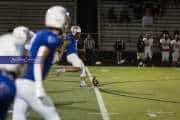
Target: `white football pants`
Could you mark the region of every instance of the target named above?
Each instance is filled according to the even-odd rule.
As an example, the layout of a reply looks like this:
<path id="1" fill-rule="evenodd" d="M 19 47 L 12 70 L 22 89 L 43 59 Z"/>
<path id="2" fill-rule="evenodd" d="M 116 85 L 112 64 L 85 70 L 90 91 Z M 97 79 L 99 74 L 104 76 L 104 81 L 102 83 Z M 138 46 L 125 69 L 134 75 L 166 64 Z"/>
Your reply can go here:
<path id="1" fill-rule="evenodd" d="M 173 62 L 177 62 L 179 57 L 179 51 L 174 51 L 172 54 L 172 60 Z"/>
<path id="2" fill-rule="evenodd" d="M 72 54 L 67 55 L 67 61 L 71 64 L 73 65 L 71 66 L 78 67 L 82 70 L 81 71 L 80 77 L 86 77 L 86 73 L 85 66 L 81 59 L 79 58 L 77 54 L 72 53 Z"/>
<path id="3" fill-rule="evenodd" d="M 56 113 L 55 107 L 50 98 L 47 95 L 45 100 L 40 100 L 40 99 L 36 97 L 36 87 L 35 82 L 31 81 L 32 80 L 22 79 L 17 79 L 16 82 L 17 92 L 14 103 L 13 109 L 13 113 L 12 120 L 27 120 L 26 115 L 27 111 L 29 107 L 33 110 L 38 113 L 42 116 L 44 120 L 60 120 L 60 119 L 57 112 Z"/>
<path id="4" fill-rule="evenodd" d="M 149 56 L 150 60 L 152 57 L 152 52 L 150 48 L 145 48 L 144 55 L 144 57 L 146 60 Z"/>
<path id="5" fill-rule="evenodd" d="M 162 58 L 162 62 L 169 62 L 169 56 L 170 52 L 168 51 L 163 51 L 162 53 L 161 51 Z"/>

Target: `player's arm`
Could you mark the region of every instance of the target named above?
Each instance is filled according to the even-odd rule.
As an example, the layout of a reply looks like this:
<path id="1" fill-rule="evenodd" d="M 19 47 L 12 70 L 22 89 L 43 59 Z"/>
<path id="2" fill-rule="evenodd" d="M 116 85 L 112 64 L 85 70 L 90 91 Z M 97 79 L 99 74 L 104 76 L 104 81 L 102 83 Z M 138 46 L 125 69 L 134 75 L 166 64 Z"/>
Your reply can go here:
<path id="1" fill-rule="evenodd" d="M 70 41 L 68 40 L 64 40 L 63 44 L 59 50 L 58 49 L 59 55 L 59 61 L 61 61 L 63 55 L 66 48 L 70 43 Z"/>
<path id="2" fill-rule="evenodd" d="M 44 62 L 47 58 L 49 54 L 49 48 L 48 48 L 45 46 L 41 46 L 39 49 L 37 54 L 38 58 L 38 63 L 35 63 L 34 66 L 34 73 L 35 81 L 37 89 L 37 97 L 42 98 L 45 96 L 45 93 L 42 80 L 43 80 L 42 75 L 43 70 L 44 66 Z"/>

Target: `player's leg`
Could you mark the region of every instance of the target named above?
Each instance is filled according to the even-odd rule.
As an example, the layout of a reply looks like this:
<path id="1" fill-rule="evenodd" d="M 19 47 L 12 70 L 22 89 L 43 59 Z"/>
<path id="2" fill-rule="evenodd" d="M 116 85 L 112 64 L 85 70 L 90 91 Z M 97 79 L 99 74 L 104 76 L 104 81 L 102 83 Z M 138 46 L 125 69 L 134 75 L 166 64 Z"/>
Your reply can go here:
<path id="1" fill-rule="evenodd" d="M 169 62 L 169 52 L 166 52 L 165 58 L 167 63 Z"/>
<path id="2" fill-rule="evenodd" d="M 163 50 L 161 53 L 161 58 L 162 56 L 161 60 L 162 64 L 164 63 L 165 59 L 165 52 Z"/>
<path id="3" fill-rule="evenodd" d="M 46 98 L 40 99 L 35 96 L 32 96 L 32 99 L 34 102 L 29 101 L 29 103 L 32 109 L 38 113 L 46 120 L 60 120 L 60 118 L 57 112 L 56 111 L 55 107 L 53 103 L 49 97 L 47 95 Z"/>
<path id="4" fill-rule="evenodd" d="M 121 60 L 120 56 L 120 52 L 121 51 L 117 50 L 117 63 L 120 64 L 120 60 Z"/>
<path id="5" fill-rule="evenodd" d="M 149 49 L 149 64 L 152 65 L 152 51 L 153 50 Z"/>
<path id="6" fill-rule="evenodd" d="M 78 67 L 81 69 L 80 76 L 81 80 L 80 81 L 80 86 L 84 87 L 85 85 L 86 87 L 86 81 L 85 83 L 86 79 L 86 69 L 84 64 L 82 60 L 77 56 L 73 58 L 75 58 L 74 64 L 73 62 L 73 66 Z"/>
<path id="7" fill-rule="evenodd" d="M 13 111 L 12 120 L 27 120 L 27 116 L 26 115 L 27 111 L 29 104 L 28 106 L 27 100 L 26 102 L 24 98 L 23 100 L 24 95 L 27 94 L 29 96 L 33 95 L 32 94 L 32 93 L 30 94 L 31 89 L 27 89 L 30 88 L 25 86 L 29 86 L 31 87 L 30 83 L 29 85 L 28 82 L 24 81 L 24 79 L 16 79 L 16 83 L 17 91 L 13 107 Z"/>
<path id="8" fill-rule="evenodd" d="M 63 73 L 63 72 L 78 72 L 81 71 L 80 67 L 75 67 L 75 66 L 73 66 L 74 63 L 74 58 L 77 56 L 74 54 L 67 55 L 67 61 L 68 61 L 68 63 L 72 64 L 73 67 L 61 67 L 59 69 L 57 69 L 57 74 L 60 75 L 61 73 Z M 75 57 L 74 56 L 75 56 Z"/>
<path id="9" fill-rule="evenodd" d="M 22 100 L 23 99 L 32 109 L 33 110 L 40 114 L 45 120 L 60 120 L 60 119 L 57 112 L 56 111 L 54 106 L 52 102 L 48 96 L 43 99 L 41 99 L 37 98 L 36 93 L 36 86 L 34 82 L 30 80 L 23 79 L 15 81 L 18 83 L 16 83 L 18 90 L 18 96 L 20 96 Z"/>
<path id="10" fill-rule="evenodd" d="M 86 86 L 86 81 L 85 83 L 86 75 L 86 71 L 85 66 L 83 62 L 79 57 L 77 54 L 73 54 L 72 58 L 68 61 L 72 61 L 71 62 L 74 67 L 76 67 L 80 68 L 81 73 L 80 74 L 80 78 L 81 78 L 80 82 L 80 86 L 83 86 L 81 87 Z"/>
<path id="11" fill-rule="evenodd" d="M 172 55 L 172 65 L 175 65 L 176 63 L 176 52 L 173 52 Z"/>
<path id="12" fill-rule="evenodd" d="M 13 107 L 13 111 L 12 120 L 27 120 L 27 115 L 26 117 L 27 113 L 28 105 L 24 100 L 17 96 L 15 99 Z"/>
<path id="13" fill-rule="evenodd" d="M 142 52 L 140 53 L 139 54 L 139 62 L 138 66 L 143 67 L 144 65 L 144 53 Z"/>
<path id="14" fill-rule="evenodd" d="M 86 69 L 84 64 L 80 58 L 79 57 L 79 62 L 81 70 L 80 76 L 82 80 L 85 80 L 86 76 Z"/>
<path id="15" fill-rule="evenodd" d="M 179 61 L 179 56 L 180 58 L 179 54 L 180 55 L 178 50 L 177 53 L 177 64 Z"/>
<path id="16" fill-rule="evenodd" d="M 179 57 L 178 51 L 174 51 L 172 54 L 172 65 L 176 65 L 177 61 L 178 61 L 178 57 Z"/>
<path id="17" fill-rule="evenodd" d="M 148 54 L 148 49 L 146 47 L 144 55 L 145 64 L 147 64 Z"/>

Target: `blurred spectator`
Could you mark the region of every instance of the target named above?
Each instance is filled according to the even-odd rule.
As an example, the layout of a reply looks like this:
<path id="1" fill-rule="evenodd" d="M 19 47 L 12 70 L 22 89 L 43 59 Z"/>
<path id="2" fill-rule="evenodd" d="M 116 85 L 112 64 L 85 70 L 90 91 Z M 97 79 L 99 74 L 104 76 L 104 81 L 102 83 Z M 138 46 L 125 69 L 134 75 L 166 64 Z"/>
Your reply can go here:
<path id="1" fill-rule="evenodd" d="M 147 32 L 144 37 L 143 39 L 145 47 L 144 48 L 144 55 L 145 63 L 149 65 L 153 64 L 152 63 L 152 53 L 153 55 L 152 50 L 154 40 L 151 33 Z"/>
<path id="2" fill-rule="evenodd" d="M 115 14 L 114 7 L 111 7 L 108 11 L 108 19 L 110 23 L 118 21 L 117 20 L 117 15 Z"/>
<path id="3" fill-rule="evenodd" d="M 95 42 L 91 35 L 89 34 L 88 33 L 87 38 L 85 38 L 84 42 L 85 54 L 88 66 L 89 65 L 93 65 L 94 64 L 96 60 L 95 59 L 96 55 L 95 57 Z"/>
<path id="4" fill-rule="evenodd" d="M 170 44 L 171 40 L 170 39 L 169 32 L 165 30 L 166 31 L 163 31 L 160 39 L 161 51 L 161 57 L 162 57 L 161 61 L 163 65 L 165 65 L 169 64 L 170 50 Z"/>
<path id="5" fill-rule="evenodd" d="M 173 40 L 171 41 L 172 51 L 172 65 L 176 65 L 178 61 L 179 57 L 180 53 L 179 55 L 180 49 L 180 41 L 179 32 L 178 31 L 174 31 Z"/>
<path id="6" fill-rule="evenodd" d="M 126 46 L 124 40 L 117 40 L 114 45 L 114 47 L 116 54 L 116 58 L 117 62 L 116 60 L 117 64 L 121 64 L 125 62 L 126 61 L 122 59 L 122 54 L 125 49 Z"/>
<path id="7" fill-rule="evenodd" d="M 138 66 L 140 67 L 144 66 L 144 50 L 145 44 L 144 43 L 142 34 L 141 34 L 138 39 L 137 46 L 137 58 Z"/>
<path id="8" fill-rule="evenodd" d="M 166 10 L 166 8 L 167 0 L 160 0 L 159 11 L 159 16 L 163 16 Z"/>
<path id="9" fill-rule="evenodd" d="M 176 8 L 178 3 L 178 0 L 168 0 L 168 7 L 171 8 Z"/>
<path id="10" fill-rule="evenodd" d="M 120 10 L 120 16 L 119 21 L 120 23 L 124 22 L 125 23 L 129 23 L 130 22 L 130 18 L 128 13 L 128 9 L 124 8 L 121 12 Z"/>
<path id="11" fill-rule="evenodd" d="M 159 16 L 160 14 L 160 0 L 154 0 L 154 2 L 152 2 L 153 12 L 153 16 Z"/>
<path id="12" fill-rule="evenodd" d="M 142 26 L 145 27 L 152 26 L 153 24 L 153 9 L 151 4 L 147 3 L 145 3 L 144 6 L 144 14 L 142 18 Z"/>

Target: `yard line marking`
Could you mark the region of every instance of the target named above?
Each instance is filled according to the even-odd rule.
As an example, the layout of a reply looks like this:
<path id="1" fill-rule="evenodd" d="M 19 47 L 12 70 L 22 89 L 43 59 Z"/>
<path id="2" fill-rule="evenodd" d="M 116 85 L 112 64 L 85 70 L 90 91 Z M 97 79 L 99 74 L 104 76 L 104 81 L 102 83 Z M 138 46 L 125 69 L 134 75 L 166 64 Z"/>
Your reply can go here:
<path id="1" fill-rule="evenodd" d="M 110 120 L 110 118 L 108 112 L 106 108 L 101 94 L 99 90 L 99 88 L 94 86 L 94 89 L 96 96 L 99 107 L 103 120 Z M 93 78 L 88 68 L 89 67 L 86 67 L 86 71 L 90 81 L 91 81 L 92 84 L 92 80 Z"/>

